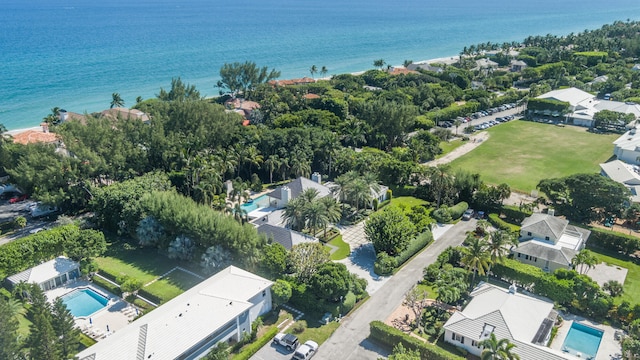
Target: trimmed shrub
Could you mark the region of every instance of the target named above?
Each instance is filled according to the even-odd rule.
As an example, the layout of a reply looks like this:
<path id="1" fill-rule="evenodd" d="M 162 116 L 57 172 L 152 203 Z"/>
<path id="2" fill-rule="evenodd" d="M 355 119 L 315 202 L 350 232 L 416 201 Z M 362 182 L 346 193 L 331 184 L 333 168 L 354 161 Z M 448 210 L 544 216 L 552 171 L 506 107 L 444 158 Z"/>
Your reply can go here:
<path id="1" fill-rule="evenodd" d="M 629 255 L 640 249 L 640 238 L 629 235 L 622 234 L 617 232 L 590 227 L 591 233 L 587 245 L 591 247 L 592 246 L 598 247 L 615 252 L 620 252 L 624 254 Z"/>
<path id="2" fill-rule="evenodd" d="M 467 210 L 469 206 L 468 203 L 463 201 L 453 206 L 448 208 L 449 213 L 452 219 L 456 220 L 462 217 L 463 213 Z"/>
<path id="3" fill-rule="evenodd" d="M 498 214 L 494 213 L 490 213 L 488 217 L 488 222 L 492 224 L 495 227 L 501 230 L 508 231 L 514 233 L 519 233 L 520 231 L 520 226 L 513 224 L 507 222 L 500 218 Z"/>
<path id="4" fill-rule="evenodd" d="M 508 222 L 515 223 L 521 223 L 523 219 L 533 214 L 531 212 L 522 210 L 518 206 L 502 205 L 502 213 L 505 217 Z"/>
<path id="5" fill-rule="evenodd" d="M 246 360 L 250 359 L 253 355 L 265 345 L 273 339 L 278 332 L 277 326 L 273 326 L 266 332 L 265 332 L 263 336 L 258 339 L 254 342 L 248 345 L 243 349 L 237 355 L 233 356 L 233 360 Z"/>
<path id="6" fill-rule="evenodd" d="M 122 295 L 122 291 L 118 286 L 114 285 L 107 281 L 97 276 L 92 277 L 92 282 L 97 285 L 114 294 L 115 295 L 120 296 Z"/>
<path id="7" fill-rule="evenodd" d="M 388 275 L 392 274 L 394 269 L 398 266 L 396 258 L 388 255 L 385 251 L 377 254 L 377 258 L 374 264 L 374 272 L 378 275 Z"/>
<path id="8" fill-rule="evenodd" d="M 422 341 L 410 336 L 395 328 L 385 324 L 380 321 L 374 321 L 370 323 L 370 337 L 376 341 L 389 347 L 392 348 L 398 344 L 401 343 L 405 348 L 419 351 L 422 359 L 437 360 L 464 360 L 465 358 L 447 351 L 441 348 Z"/>
<path id="9" fill-rule="evenodd" d="M 140 289 L 139 291 L 138 289 L 138 296 L 140 296 L 158 305 L 159 305 L 164 302 L 160 297 L 149 292 L 144 289 Z"/>
<path id="10" fill-rule="evenodd" d="M 357 301 L 357 297 L 356 296 L 353 292 L 349 291 L 345 297 L 340 307 L 340 313 L 342 314 L 346 314 L 348 313 L 354 308 Z"/>
<path id="11" fill-rule="evenodd" d="M 433 237 L 432 232 L 428 230 L 418 235 L 415 239 L 413 239 L 410 243 L 407 248 L 395 257 L 396 261 L 396 267 L 398 267 L 405 263 L 405 262 L 433 241 Z"/>

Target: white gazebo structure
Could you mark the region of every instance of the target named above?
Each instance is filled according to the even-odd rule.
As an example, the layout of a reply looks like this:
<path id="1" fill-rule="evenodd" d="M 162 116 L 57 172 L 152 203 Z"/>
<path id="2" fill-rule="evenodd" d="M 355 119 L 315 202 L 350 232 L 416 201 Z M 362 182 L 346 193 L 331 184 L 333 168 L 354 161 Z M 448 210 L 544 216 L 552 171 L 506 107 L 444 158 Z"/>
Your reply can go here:
<path id="1" fill-rule="evenodd" d="M 71 280 L 80 277 L 79 264 L 72 260 L 63 256 L 58 257 L 19 273 L 8 277 L 7 280 L 13 287 L 22 282 L 33 283 L 37 284 L 45 291 L 61 286 Z"/>

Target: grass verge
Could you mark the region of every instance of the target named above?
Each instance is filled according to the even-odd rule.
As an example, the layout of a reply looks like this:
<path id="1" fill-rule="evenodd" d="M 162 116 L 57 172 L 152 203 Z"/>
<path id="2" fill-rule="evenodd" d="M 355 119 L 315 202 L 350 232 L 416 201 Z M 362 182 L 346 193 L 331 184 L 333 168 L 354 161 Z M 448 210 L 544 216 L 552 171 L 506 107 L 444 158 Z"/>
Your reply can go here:
<path id="1" fill-rule="evenodd" d="M 349 256 L 350 252 L 350 246 L 342 240 L 342 235 L 339 235 L 332 240 L 327 244 L 329 244 L 338 248 L 335 252 L 331 254 L 330 259 L 333 260 L 341 260 Z"/>

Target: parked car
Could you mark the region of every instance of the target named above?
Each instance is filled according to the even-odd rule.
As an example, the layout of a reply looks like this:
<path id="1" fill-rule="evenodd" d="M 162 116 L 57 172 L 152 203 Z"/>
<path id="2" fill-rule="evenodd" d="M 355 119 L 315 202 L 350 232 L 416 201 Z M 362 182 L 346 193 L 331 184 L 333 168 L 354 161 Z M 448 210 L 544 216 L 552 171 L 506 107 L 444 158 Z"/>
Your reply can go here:
<path id="1" fill-rule="evenodd" d="M 12 204 L 21 202 L 27 199 L 27 194 L 23 194 L 12 197 L 8 202 Z"/>
<path id="2" fill-rule="evenodd" d="M 59 210 L 56 206 L 39 203 L 38 203 L 30 209 L 30 213 L 33 218 L 35 218 L 49 215 L 58 212 Z"/>
<path id="3" fill-rule="evenodd" d="M 474 210 L 472 209 L 468 209 L 463 213 L 462 220 L 469 220 L 473 217 L 474 213 Z"/>
<path id="4" fill-rule="evenodd" d="M 297 348 L 299 344 L 298 338 L 295 335 L 291 334 L 279 333 L 273 338 L 273 343 L 276 344 L 280 345 L 284 347 L 289 351 L 293 350 Z"/>
<path id="5" fill-rule="evenodd" d="M 307 360 L 311 358 L 316 352 L 318 348 L 318 344 L 312 340 L 308 340 L 296 350 L 294 354 L 293 359 L 300 360 Z"/>
<path id="6" fill-rule="evenodd" d="M 46 227 L 39 227 L 37 228 L 32 229 L 28 232 L 31 234 L 35 234 L 42 231 L 48 230 L 48 228 Z"/>

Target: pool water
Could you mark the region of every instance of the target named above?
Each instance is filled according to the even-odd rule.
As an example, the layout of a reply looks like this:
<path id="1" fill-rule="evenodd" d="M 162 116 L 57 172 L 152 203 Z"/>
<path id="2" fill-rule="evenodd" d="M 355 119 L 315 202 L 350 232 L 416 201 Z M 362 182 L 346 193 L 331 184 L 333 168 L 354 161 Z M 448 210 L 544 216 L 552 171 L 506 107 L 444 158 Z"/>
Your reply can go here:
<path id="1" fill-rule="evenodd" d="M 80 290 L 75 290 L 70 293 L 63 296 L 62 299 L 64 303 L 70 311 L 74 317 L 86 317 L 102 309 L 107 305 L 109 300 L 103 296 L 90 289 L 84 289 Z"/>
<path id="2" fill-rule="evenodd" d="M 604 331 L 574 322 L 573 323 L 567 335 L 562 347 L 563 350 L 572 354 L 581 353 L 581 356 L 585 358 L 595 357 L 596 353 L 597 353 Z"/>
<path id="3" fill-rule="evenodd" d="M 269 199 L 267 195 L 265 194 L 244 204 L 241 205 L 241 209 L 243 209 L 247 214 L 259 208 L 265 207 L 269 206 Z"/>

